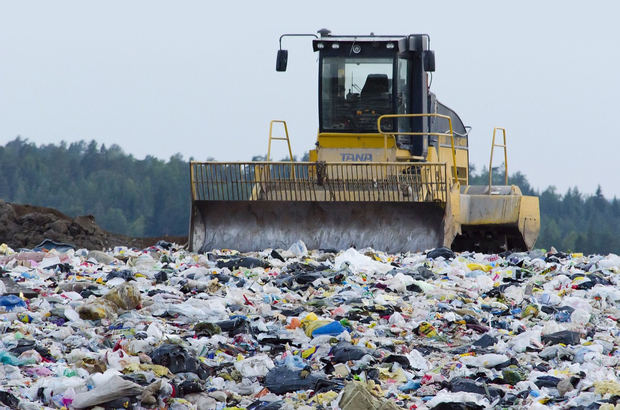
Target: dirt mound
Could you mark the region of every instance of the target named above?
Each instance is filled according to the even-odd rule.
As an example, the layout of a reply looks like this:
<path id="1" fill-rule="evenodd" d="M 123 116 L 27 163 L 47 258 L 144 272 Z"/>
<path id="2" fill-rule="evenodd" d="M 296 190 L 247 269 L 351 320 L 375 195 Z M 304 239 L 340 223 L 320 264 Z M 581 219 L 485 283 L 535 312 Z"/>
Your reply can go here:
<path id="1" fill-rule="evenodd" d="M 54 241 L 72 244 L 77 248 L 98 249 L 104 249 L 116 246 L 126 246 L 140 248 L 144 248 L 152 245 L 161 239 L 182 244 L 186 242 L 186 237 L 174 237 L 168 236 L 145 238 L 135 238 L 108 232 L 102 229 L 96 224 L 94 216 L 88 215 L 72 218 L 53 208 L 42 207 L 10 203 L 0 200 L 0 242 L 6 243 L 13 248 L 33 248 L 39 244 L 45 239 L 50 239 Z"/>

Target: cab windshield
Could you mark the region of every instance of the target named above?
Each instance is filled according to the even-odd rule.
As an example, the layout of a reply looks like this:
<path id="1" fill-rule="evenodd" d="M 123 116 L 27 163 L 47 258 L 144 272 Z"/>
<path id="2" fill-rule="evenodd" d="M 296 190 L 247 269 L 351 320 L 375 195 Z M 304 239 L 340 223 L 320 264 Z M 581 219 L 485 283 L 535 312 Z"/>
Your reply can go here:
<path id="1" fill-rule="evenodd" d="M 324 57 L 322 66 L 321 95 L 321 131 L 350 132 L 377 132 L 377 118 L 381 115 L 394 113 L 393 82 L 394 58 L 336 57 Z M 387 120 L 381 127 L 390 130 L 391 123 Z"/>

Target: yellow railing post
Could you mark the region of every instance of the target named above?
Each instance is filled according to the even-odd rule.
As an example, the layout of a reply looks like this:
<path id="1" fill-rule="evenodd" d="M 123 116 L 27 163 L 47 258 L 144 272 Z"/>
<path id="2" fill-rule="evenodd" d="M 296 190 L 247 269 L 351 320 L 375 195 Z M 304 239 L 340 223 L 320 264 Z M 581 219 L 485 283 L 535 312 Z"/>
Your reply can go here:
<path id="1" fill-rule="evenodd" d="M 449 124 L 450 135 L 451 143 L 451 147 L 453 162 L 453 176 L 454 180 L 458 183 L 458 177 L 456 163 L 456 154 L 454 140 L 453 129 L 451 119 L 450 117 L 447 117 Z"/>
<path id="2" fill-rule="evenodd" d="M 290 159 L 291 163 L 294 161 L 293 158 L 287 125 L 285 120 L 271 120 L 269 127 L 269 131 L 268 150 L 266 160 L 268 163 L 270 160 L 271 148 L 272 140 L 282 140 L 287 142 L 289 154 Z M 272 133 L 273 129 L 273 123 L 279 123 L 283 124 L 285 133 L 285 137 L 273 137 Z M 294 180 L 295 178 L 295 173 L 293 164 L 291 164 L 291 175 Z"/>
<path id="3" fill-rule="evenodd" d="M 489 170 L 489 181 L 488 194 L 491 194 L 492 183 L 493 159 L 494 147 L 502 147 L 504 150 L 505 179 L 505 185 L 508 185 L 508 179 L 507 156 L 506 129 L 501 127 L 500 127 L 494 127 L 492 137 L 492 141 L 490 157 Z M 501 130 L 503 135 L 503 144 L 496 144 L 495 142 L 496 134 L 497 130 Z"/>
<path id="4" fill-rule="evenodd" d="M 194 161 L 190 161 L 190 180 L 191 186 L 192 200 L 195 201 L 196 199 L 196 187 L 195 172 L 194 168 L 196 163 Z"/>

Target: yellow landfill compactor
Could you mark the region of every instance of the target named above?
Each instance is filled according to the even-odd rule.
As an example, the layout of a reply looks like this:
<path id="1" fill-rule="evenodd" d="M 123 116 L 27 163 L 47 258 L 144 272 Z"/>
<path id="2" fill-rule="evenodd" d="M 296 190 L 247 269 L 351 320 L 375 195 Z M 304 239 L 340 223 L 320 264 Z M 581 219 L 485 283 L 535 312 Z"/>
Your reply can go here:
<path id="1" fill-rule="evenodd" d="M 192 202 L 189 242 L 192 251 L 205 251 L 215 248 L 226 248 L 244 251 L 287 247 L 301 238 L 309 249 L 338 249 L 371 247 L 389 252 L 420 251 L 444 245 L 458 251 L 467 250 L 489 252 L 530 249 L 536 241 L 540 226 L 538 197 L 523 196 L 518 186 L 507 184 L 506 134 L 504 129 L 494 128 L 489 168 L 492 172 L 493 149 L 498 146 L 504 148 L 505 185 L 487 185 L 468 185 L 468 131 L 456 113 L 440 102 L 430 90 L 429 74 L 435 70 L 435 60 L 428 35 L 336 36 L 323 28 L 312 41 L 314 51 L 318 53 L 319 130 L 315 149 L 310 151 L 308 161 L 278 162 L 269 162 L 272 140 L 285 140 L 291 153 L 286 122 L 271 121 L 267 160 L 262 162 L 191 162 L 190 167 Z M 281 49 L 282 35 L 276 63 L 276 71 L 286 71 L 288 51 Z M 274 124 L 283 129 L 277 138 L 271 134 Z"/>

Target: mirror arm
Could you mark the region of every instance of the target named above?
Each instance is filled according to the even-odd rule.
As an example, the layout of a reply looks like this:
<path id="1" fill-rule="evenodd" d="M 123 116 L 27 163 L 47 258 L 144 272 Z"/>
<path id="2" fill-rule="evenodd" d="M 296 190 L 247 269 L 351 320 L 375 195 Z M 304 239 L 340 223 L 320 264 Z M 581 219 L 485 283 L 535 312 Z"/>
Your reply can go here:
<path id="1" fill-rule="evenodd" d="M 279 48 L 282 49 L 282 45 L 281 45 L 283 37 L 296 37 L 311 36 L 317 39 L 319 38 L 316 34 L 312 34 L 292 33 L 288 33 L 286 34 L 282 34 L 279 39 Z"/>

